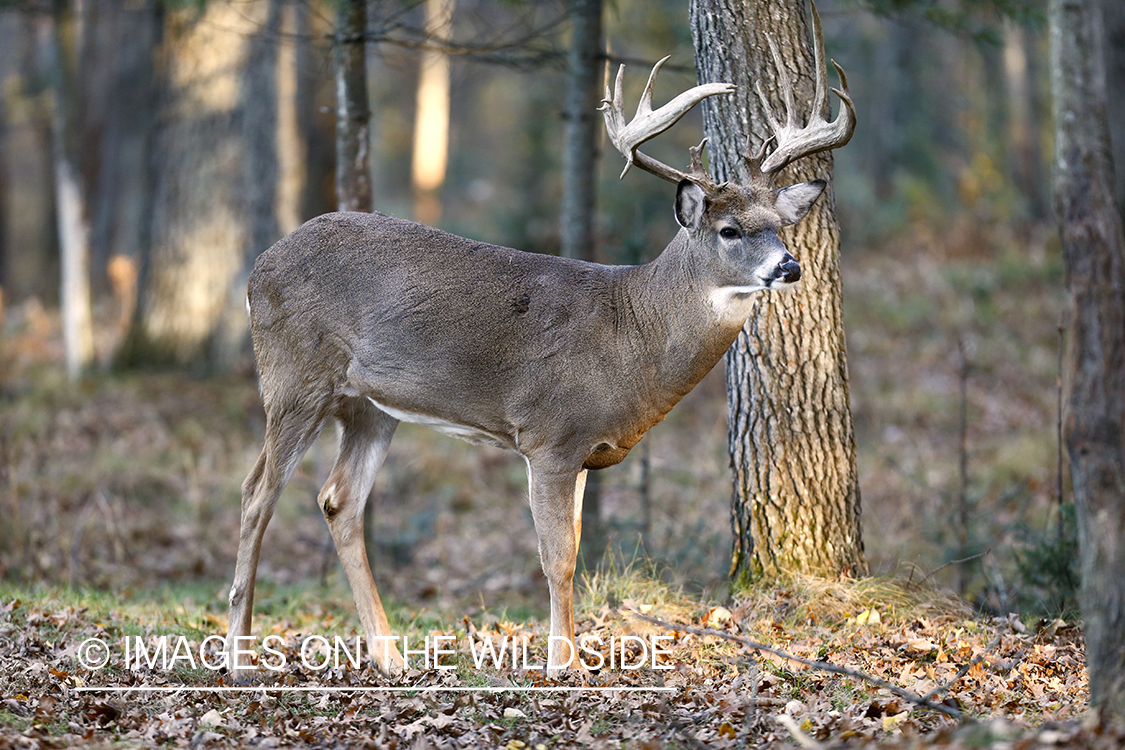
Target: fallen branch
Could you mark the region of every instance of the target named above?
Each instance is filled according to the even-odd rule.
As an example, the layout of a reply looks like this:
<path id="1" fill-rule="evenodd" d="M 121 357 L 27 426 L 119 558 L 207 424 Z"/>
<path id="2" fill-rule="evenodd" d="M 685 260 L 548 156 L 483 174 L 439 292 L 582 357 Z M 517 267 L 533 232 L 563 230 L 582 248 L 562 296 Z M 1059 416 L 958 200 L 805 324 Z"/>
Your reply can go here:
<path id="1" fill-rule="evenodd" d="M 990 652 L 1000 644 L 1002 633 L 998 632 L 996 638 L 978 655 L 960 669 L 956 675 L 944 684 L 936 687 L 924 696 L 922 696 L 923 700 L 928 700 L 945 691 L 951 686 L 962 678 Z"/>
<path id="2" fill-rule="evenodd" d="M 964 721 L 964 713 L 955 707 L 931 701 L 884 680 L 853 669 L 815 660 L 806 659 L 758 642 L 711 628 L 699 628 L 663 620 L 630 608 L 622 608 L 625 612 L 655 625 L 675 631 L 681 631 L 701 635 L 716 637 L 742 645 L 748 648 L 767 653 L 816 669 L 862 680 L 888 690 L 897 696 L 920 707 L 949 716 L 960 721 Z"/>
<path id="3" fill-rule="evenodd" d="M 918 582 L 917 586 L 921 586 L 929 579 L 937 573 L 949 566 L 954 565 L 958 565 L 981 558 L 991 553 L 992 549 L 991 547 L 982 552 L 959 559 L 948 561 L 931 571 Z"/>

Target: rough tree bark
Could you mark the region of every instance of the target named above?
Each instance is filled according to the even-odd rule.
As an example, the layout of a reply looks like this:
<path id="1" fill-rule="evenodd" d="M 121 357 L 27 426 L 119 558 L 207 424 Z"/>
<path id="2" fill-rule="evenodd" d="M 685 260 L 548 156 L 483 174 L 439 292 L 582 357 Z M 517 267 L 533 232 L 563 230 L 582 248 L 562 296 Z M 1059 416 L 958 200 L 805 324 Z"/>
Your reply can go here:
<path id="1" fill-rule="evenodd" d="M 1115 168 L 1115 193 L 1119 211 L 1125 216 L 1125 3 L 1117 2 L 1108 2 L 1103 5 L 1105 35 L 1106 78 L 1107 92 L 1108 120 L 1111 136 Z"/>
<path id="2" fill-rule="evenodd" d="M 801 264 L 803 281 L 795 293 L 762 292 L 742 332 L 726 358 L 729 411 L 729 443 L 734 479 L 732 518 L 735 540 L 730 571 L 736 585 L 789 571 L 829 575 L 865 573 L 854 431 L 850 409 L 839 269 L 839 230 L 831 181 L 828 190 L 802 222 L 781 232 L 783 241 Z M 750 146 L 756 152 L 769 131 L 763 103 L 755 93 L 755 81 L 761 85 L 774 112 L 784 112 L 766 36 L 774 37 L 794 85 L 798 107 L 808 107 L 813 98 L 814 65 L 805 3 L 795 0 L 762 3 L 751 0 L 691 0 L 690 13 L 699 82 L 728 81 L 740 87 L 734 96 L 709 98 L 703 102 L 704 127 L 711 153 L 711 171 L 717 180 L 747 181 L 743 155 L 751 131 Z M 816 178 L 831 179 L 831 153 L 820 153 L 792 164 L 775 179 L 780 186 Z"/>
<path id="3" fill-rule="evenodd" d="M 1091 703 L 1119 720 L 1125 718 L 1125 578 L 1121 574 L 1125 567 L 1125 242 L 1120 215 L 1115 207 L 1113 165 L 1106 111 L 1106 87 L 1102 7 L 1099 0 L 1050 0 L 1049 11 L 1055 134 L 1054 197 L 1064 252 L 1069 296 L 1064 434 L 1069 456 L 1078 523 L 1081 577 L 1080 602 L 1084 620 Z"/>

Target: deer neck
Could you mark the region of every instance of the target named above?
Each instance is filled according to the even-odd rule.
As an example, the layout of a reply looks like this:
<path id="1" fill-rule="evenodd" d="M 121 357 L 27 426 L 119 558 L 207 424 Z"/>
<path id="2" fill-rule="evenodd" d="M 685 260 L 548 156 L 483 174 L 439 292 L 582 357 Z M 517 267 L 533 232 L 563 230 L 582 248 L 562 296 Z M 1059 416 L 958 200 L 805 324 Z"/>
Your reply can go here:
<path id="1" fill-rule="evenodd" d="M 715 284 L 701 270 L 685 231 L 681 230 L 660 256 L 650 263 L 633 269 L 624 280 L 624 290 L 642 348 L 665 397 L 673 405 L 696 385 L 717 363 L 736 338 L 749 312 L 749 304 L 741 302 L 716 303 Z"/>

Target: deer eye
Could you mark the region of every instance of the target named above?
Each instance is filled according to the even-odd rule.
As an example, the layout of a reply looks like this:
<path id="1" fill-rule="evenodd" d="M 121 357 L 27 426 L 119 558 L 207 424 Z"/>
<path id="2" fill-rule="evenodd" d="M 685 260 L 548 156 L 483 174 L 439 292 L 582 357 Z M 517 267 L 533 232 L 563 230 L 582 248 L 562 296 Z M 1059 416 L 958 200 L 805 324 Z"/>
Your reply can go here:
<path id="1" fill-rule="evenodd" d="M 740 238 L 740 233 L 738 229 L 733 227 L 725 227 L 718 232 L 722 238 L 729 240 Z"/>

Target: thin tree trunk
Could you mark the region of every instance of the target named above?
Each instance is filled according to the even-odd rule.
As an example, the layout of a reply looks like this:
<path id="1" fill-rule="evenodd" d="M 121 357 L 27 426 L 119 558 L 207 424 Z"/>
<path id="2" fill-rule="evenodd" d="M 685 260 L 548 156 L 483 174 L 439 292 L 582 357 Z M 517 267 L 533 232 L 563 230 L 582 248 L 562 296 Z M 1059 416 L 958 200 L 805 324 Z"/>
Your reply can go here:
<path id="1" fill-rule="evenodd" d="M 366 0 L 340 0 L 338 10 L 335 50 L 337 97 L 337 147 L 336 186 L 338 210 L 371 212 L 372 208 L 369 156 L 369 128 L 370 112 L 368 101 L 366 65 L 366 33 L 367 23 Z"/>
<path id="2" fill-rule="evenodd" d="M 571 0 L 570 16 L 572 24 L 572 34 L 568 55 L 568 71 L 566 88 L 563 160 L 563 187 L 560 225 L 561 253 L 565 257 L 594 260 L 594 214 L 596 203 L 598 136 L 602 118 L 597 108 L 602 96 L 602 0 Z"/>
<path id="3" fill-rule="evenodd" d="M 9 282 L 8 259 L 8 182 L 6 165 L 0 164 L 0 330 L 3 326 L 5 304 L 4 295 L 5 289 Z M 7 119 L 4 104 L 3 97 L 0 97 L 0 154 L 7 146 Z"/>
<path id="4" fill-rule="evenodd" d="M 568 70 L 565 99 L 562 195 L 560 221 L 561 255 L 591 261 L 595 260 L 594 218 L 596 203 L 597 163 L 597 140 L 602 119 L 596 108 L 602 97 L 602 0 L 570 0 L 571 38 L 568 54 Z M 601 510 L 600 473 L 589 472 L 585 488 L 582 517 L 582 542 L 583 562 L 592 568 L 604 555 L 606 542 Z"/>
<path id="5" fill-rule="evenodd" d="M 334 19 L 324 17 L 305 2 L 293 2 L 295 17 L 295 46 L 297 124 L 300 135 L 306 166 L 305 182 L 301 199 L 300 215 L 302 220 L 336 209 L 336 202 L 332 190 L 325 190 L 323 186 L 334 184 L 335 175 L 336 147 L 332 126 L 328 126 L 319 115 L 318 91 L 323 65 L 322 56 L 311 40 L 329 36 L 333 30 Z"/>
<path id="6" fill-rule="evenodd" d="M 420 223 L 433 224 L 441 219 L 440 189 L 444 183 L 447 171 L 450 115 L 450 56 L 439 50 L 425 50 L 421 56 L 417 92 L 412 163 L 412 181 L 414 196 L 414 216 Z M 451 34 L 455 0 L 425 0 L 426 30 L 433 40 L 446 40 Z"/>
<path id="7" fill-rule="evenodd" d="M 104 90 L 107 101 L 104 107 L 105 130 L 99 146 L 100 164 L 97 177 L 96 202 L 93 206 L 92 257 L 94 271 L 104 270 L 118 308 L 113 347 L 121 345 L 136 311 L 138 266 L 150 243 L 152 206 L 151 170 L 153 134 L 157 108 L 154 72 L 154 57 L 159 31 L 159 6 L 151 0 L 127 4 L 118 0 L 105 6 L 102 24 L 111 28 L 103 31 L 102 50 L 114 53 L 115 65 Z M 108 351 L 108 358 L 116 356 L 116 351 Z"/>
<path id="8" fill-rule="evenodd" d="M 370 212 L 373 207 L 370 165 L 369 132 L 370 110 L 368 101 L 366 51 L 367 8 L 366 0 L 342 0 L 337 8 L 337 22 L 335 42 L 335 55 L 337 95 L 336 150 L 337 157 L 335 178 L 337 210 Z M 375 530 L 375 499 L 372 493 L 367 499 L 364 509 L 364 530 L 368 565 L 375 570 L 373 534 Z M 332 544 L 331 535 L 325 533 L 326 556 Z"/>
<path id="9" fill-rule="evenodd" d="M 94 360 L 93 322 L 90 273 L 90 236 L 85 189 L 78 158 L 79 118 L 78 84 L 76 80 L 81 34 L 72 10 L 65 0 L 55 0 L 53 19 L 53 32 L 50 43 L 54 82 L 54 109 L 52 115 L 52 131 L 57 220 L 61 255 L 60 301 L 66 368 L 69 377 L 74 381 Z"/>
<path id="10" fill-rule="evenodd" d="M 280 232 L 277 209 L 278 186 L 280 179 L 278 147 L 279 115 L 279 68 L 281 44 L 279 40 L 284 0 L 258 0 L 266 5 L 264 17 L 260 15 L 255 19 L 261 23 L 248 39 L 248 47 L 240 83 L 241 108 L 243 113 L 242 133 L 245 155 L 242 165 L 248 224 L 246 241 L 243 247 L 243 267 L 248 271 L 257 256 L 279 238 Z"/>
<path id="11" fill-rule="evenodd" d="M 1007 21 L 1004 30 L 1004 64 L 1009 102 L 1007 136 L 1008 159 L 1011 173 L 1016 185 L 1027 201 L 1027 210 L 1031 219 L 1038 220 L 1045 218 L 1044 183 L 1041 166 L 1042 157 L 1039 142 L 1039 120 L 1032 89 L 1033 83 L 1028 52 L 1028 35 L 1023 27 L 1012 21 Z"/>
<path id="12" fill-rule="evenodd" d="M 300 68 L 301 56 L 298 46 L 304 43 L 297 35 L 300 26 L 298 6 L 304 4 L 282 0 L 280 30 L 284 40 L 278 48 L 277 75 L 278 119 L 277 128 L 277 154 L 279 175 L 275 211 L 279 234 L 289 234 L 302 223 L 303 199 L 306 186 L 307 164 L 306 142 L 302 130 L 300 84 Z"/>
<path id="13" fill-rule="evenodd" d="M 854 433 L 850 410 L 839 269 L 839 229 L 831 183 L 827 191 L 801 223 L 782 232 L 782 240 L 801 263 L 803 281 L 795 293 L 762 292 L 737 341 L 727 355 L 730 449 L 734 479 L 732 518 L 735 536 L 731 573 L 736 584 L 788 571 L 829 575 L 865 573 Z M 700 82 L 729 81 L 739 85 L 735 96 L 707 98 L 702 105 L 712 167 L 716 179 L 746 181 L 743 158 L 748 127 L 752 127 L 751 148 L 757 151 L 767 130 L 765 113 L 751 82 L 759 81 L 775 112 L 783 111 L 765 35 L 774 37 L 795 87 L 797 106 L 808 107 L 813 95 L 813 60 L 803 2 L 792 0 L 764 3 L 747 0 L 692 0 L 690 14 Z M 775 183 L 780 186 L 816 178 L 831 179 L 832 156 L 823 152 L 798 161 L 780 173 Z"/>
<path id="14" fill-rule="evenodd" d="M 1081 573 L 1080 601 L 1084 620 L 1091 703 L 1118 719 L 1125 719 L 1125 515 L 1125 240 L 1114 198 L 1114 176 L 1107 119 L 1102 6 L 1098 0 L 1050 0 L 1049 11 L 1055 132 L 1054 197 L 1065 257 L 1070 301 L 1066 372 L 1067 388 L 1064 433 L 1070 460 L 1079 536 Z"/>

